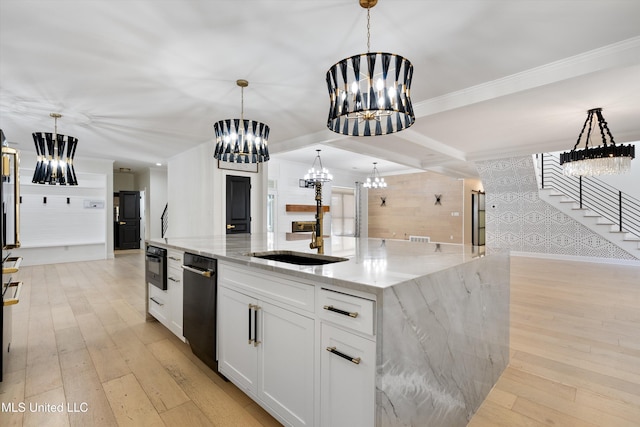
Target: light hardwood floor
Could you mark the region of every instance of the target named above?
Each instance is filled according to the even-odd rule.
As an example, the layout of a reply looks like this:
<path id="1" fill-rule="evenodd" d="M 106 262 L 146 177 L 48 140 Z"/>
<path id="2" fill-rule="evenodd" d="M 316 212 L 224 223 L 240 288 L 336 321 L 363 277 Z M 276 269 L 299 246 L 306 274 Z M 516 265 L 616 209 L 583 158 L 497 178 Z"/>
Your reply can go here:
<path id="1" fill-rule="evenodd" d="M 124 253 L 111 260 L 20 268 L 19 278 L 26 284 L 19 304 L 13 308 L 14 338 L 4 382 L 0 384 L 0 403 L 25 404 L 25 412 L 0 412 L 0 426 L 66 426 L 151 425 L 278 426 L 277 422 L 231 384 L 223 381 L 190 353 L 190 349 L 157 322 L 146 322 L 144 314 L 143 257 L 142 253 Z M 555 261 L 513 257 L 512 261 L 511 320 L 511 363 L 470 423 L 470 427 L 501 426 L 600 426 L 607 427 L 640 426 L 640 267 Z M 30 411 L 30 404 L 65 404 L 63 412 Z"/>

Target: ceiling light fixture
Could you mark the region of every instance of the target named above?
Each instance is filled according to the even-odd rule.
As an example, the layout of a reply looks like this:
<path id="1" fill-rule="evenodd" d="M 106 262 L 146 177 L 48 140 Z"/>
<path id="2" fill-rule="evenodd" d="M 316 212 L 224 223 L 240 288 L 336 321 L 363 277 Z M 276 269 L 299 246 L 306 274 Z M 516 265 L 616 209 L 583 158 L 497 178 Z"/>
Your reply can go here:
<path id="1" fill-rule="evenodd" d="M 630 169 L 630 162 L 635 156 L 635 149 L 633 145 L 616 145 L 607 123 L 603 117 L 601 108 L 589 109 L 588 114 L 575 145 L 571 151 L 561 153 L 560 160 L 564 175 L 575 176 L 585 176 L 606 175 L 624 173 Z M 597 121 L 602 140 L 602 145 L 589 147 L 594 121 Z M 578 148 L 588 123 L 588 128 L 585 140 L 585 149 Z M 609 139 L 607 143 L 607 134 Z"/>
<path id="2" fill-rule="evenodd" d="M 75 171 L 73 161 L 78 141 L 75 137 L 63 135 L 57 133 L 57 119 L 63 116 L 58 113 L 50 113 L 50 117 L 54 117 L 54 132 L 36 132 L 32 133 L 37 155 L 37 161 L 33 177 L 32 182 L 42 184 L 78 185 Z M 67 149 L 65 159 L 65 145 Z"/>
<path id="3" fill-rule="evenodd" d="M 216 144 L 214 154 L 214 158 L 222 161 L 236 163 L 259 163 L 269 160 L 268 144 L 269 130 L 269 126 L 261 122 L 244 119 L 244 88 L 248 86 L 248 81 L 240 79 L 235 82 L 241 89 L 241 118 L 221 120 L 214 124 L 214 131 L 216 140 Z"/>
<path id="4" fill-rule="evenodd" d="M 327 127 L 334 132 L 352 136 L 361 136 L 384 135 L 400 131 L 409 127 L 416 121 L 410 98 L 410 89 L 413 73 L 413 67 L 410 61 L 399 55 L 382 52 L 370 53 L 370 9 L 377 4 L 377 0 L 359 0 L 360 6 L 367 9 L 367 53 L 357 55 L 341 60 L 328 70 L 326 78 L 330 99 L 330 106 Z"/>
<path id="5" fill-rule="evenodd" d="M 332 181 L 333 177 L 329 170 L 323 167 L 320 155 L 321 150 L 317 149 L 317 155 L 312 165 L 307 174 L 305 174 L 304 179 L 308 182 L 315 183 L 319 183 Z"/>
<path id="6" fill-rule="evenodd" d="M 373 162 L 373 170 L 370 176 L 366 178 L 366 182 L 363 183 L 363 187 L 368 188 L 375 188 L 373 189 L 382 188 L 386 188 L 387 184 L 384 180 L 380 175 L 376 166 L 378 162 Z"/>

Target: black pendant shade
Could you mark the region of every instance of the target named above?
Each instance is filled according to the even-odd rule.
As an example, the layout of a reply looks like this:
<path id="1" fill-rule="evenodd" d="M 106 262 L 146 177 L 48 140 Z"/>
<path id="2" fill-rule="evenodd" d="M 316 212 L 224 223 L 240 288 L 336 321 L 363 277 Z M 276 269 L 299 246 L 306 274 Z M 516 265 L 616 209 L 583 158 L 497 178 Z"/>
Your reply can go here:
<path id="1" fill-rule="evenodd" d="M 56 123 L 54 132 L 36 132 L 32 133 L 37 155 L 37 160 L 32 181 L 33 183 L 54 185 L 57 184 L 74 186 L 78 184 L 73 162 L 78 141 L 75 137 L 63 135 L 57 133 L 57 120 L 62 115 L 55 113 L 49 115 L 54 118 Z"/>
<path id="2" fill-rule="evenodd" d="M 413 73 L 413 66 L 408 60 L 401 56 L 389 53 L 371 52 L 350 57 L 342 60 L 330 68 L 326 75 L 326 79 L 330 100 L 330 106 L 327 127 L 334 132 L 352 136 L 361 136 L 384 135 L 400 131 L 409 127 L 416 121 L 410 98 L 410 89 Z"/>

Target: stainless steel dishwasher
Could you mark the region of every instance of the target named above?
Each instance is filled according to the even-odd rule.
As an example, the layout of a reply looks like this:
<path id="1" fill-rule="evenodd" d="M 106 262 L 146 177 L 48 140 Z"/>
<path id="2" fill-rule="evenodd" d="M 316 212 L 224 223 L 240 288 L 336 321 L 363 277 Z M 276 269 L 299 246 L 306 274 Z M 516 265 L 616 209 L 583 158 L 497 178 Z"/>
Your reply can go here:
<path id="1" fill-rule="evenodd" d="M 217 373 L 218 371 L 216 344 L 216 333 L 217 279 L 216 274 L 217 260 L 189 253 L 185 253 L 183 263 L 183 333 L 195 355 Z"/>

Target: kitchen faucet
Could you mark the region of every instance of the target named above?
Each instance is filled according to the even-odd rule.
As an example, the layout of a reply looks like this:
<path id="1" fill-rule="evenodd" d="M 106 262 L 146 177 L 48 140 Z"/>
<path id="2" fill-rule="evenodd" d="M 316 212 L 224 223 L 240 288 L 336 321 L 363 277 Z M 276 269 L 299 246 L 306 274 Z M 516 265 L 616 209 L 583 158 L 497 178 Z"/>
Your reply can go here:
<path id="1" fill-rule="evenodd" d="M 310 249 L 318 249 L 318 254 L 324 254 L 323 226 L 322 194 L 322 182 L 314 182 L 315 189 L 316 211 L 316 221 L 311 238 Z"/>

